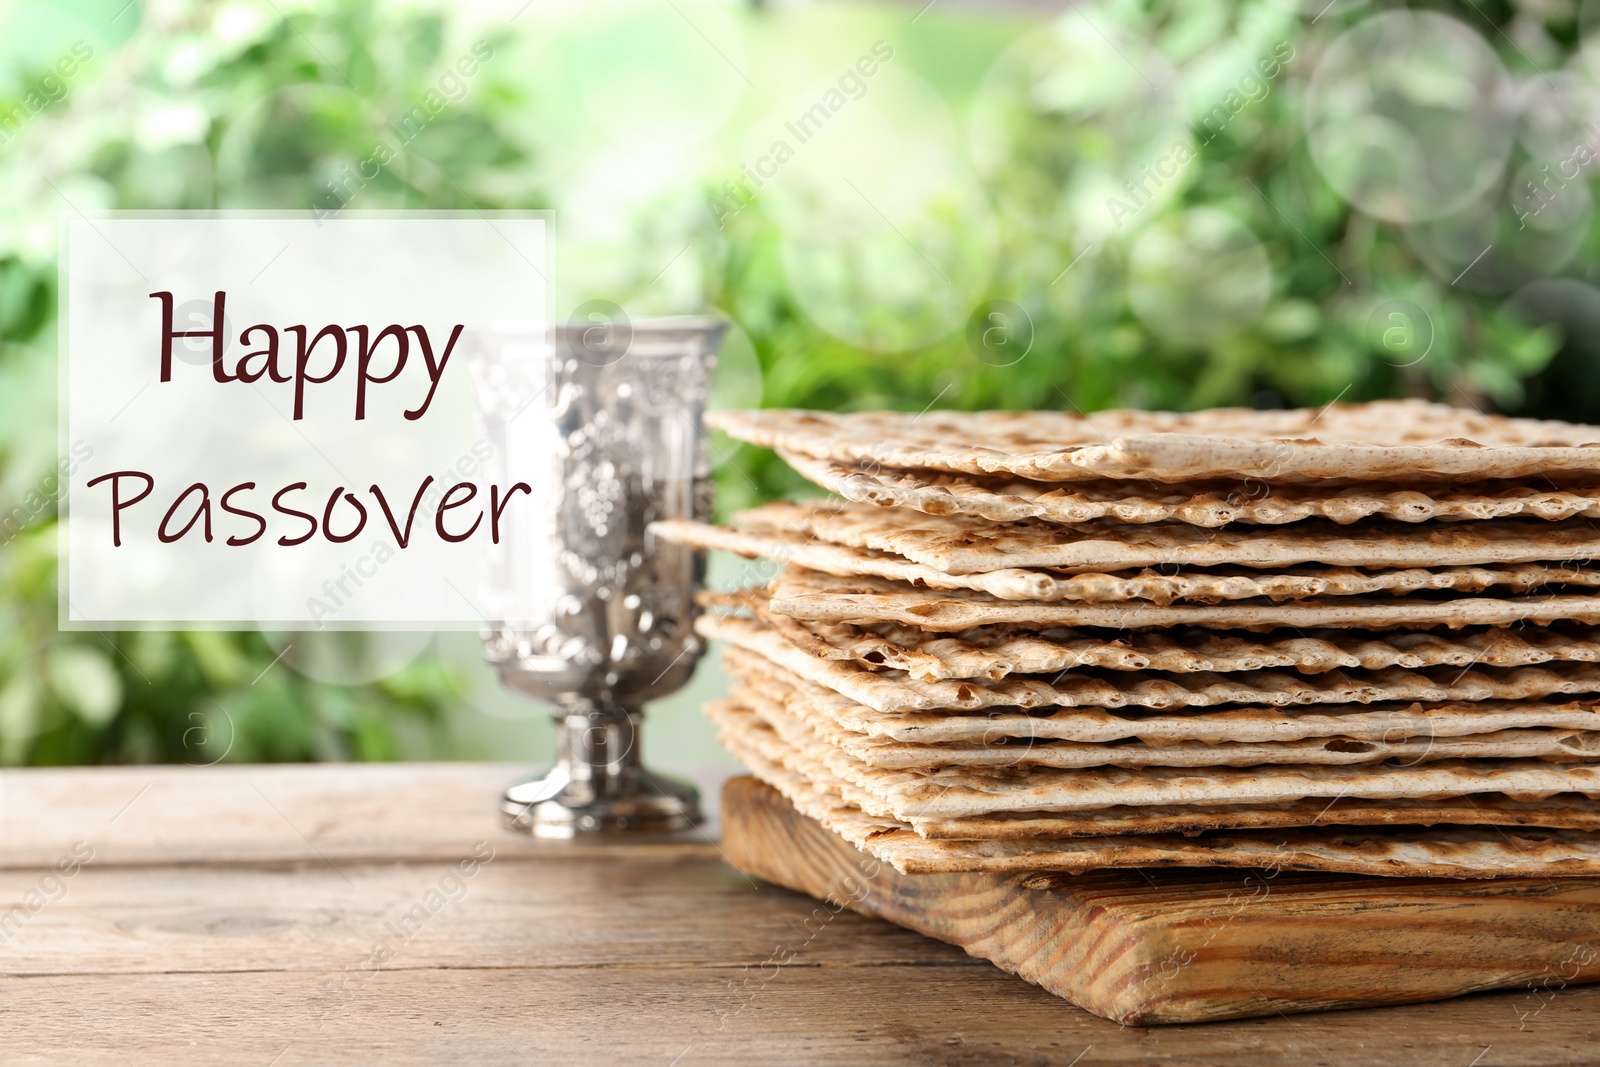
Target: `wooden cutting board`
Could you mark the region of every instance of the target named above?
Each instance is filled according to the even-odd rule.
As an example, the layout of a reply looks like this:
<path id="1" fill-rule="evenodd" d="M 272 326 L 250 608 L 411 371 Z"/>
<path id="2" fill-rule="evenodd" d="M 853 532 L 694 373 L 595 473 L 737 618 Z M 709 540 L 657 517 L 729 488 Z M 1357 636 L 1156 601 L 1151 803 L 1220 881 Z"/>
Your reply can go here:
<path id="1" fill-rule="evenodd" d="M 1154 869 L 1071 875 L 966 874 L 902 875 L 795 811 L 778 793 L 752 777 L 737 777 L 724 786 L 722 848 L 731 863 L 745 873 L 819 898 L 824 913 L 850 908 L 952 943 L 1098 1015 L 1126 1024 L 1178 1023 L 1434 1000 L 1487 989 L 1527 988 L 1531 1013 L 1561 987 L 1600 980 L 1600 878 L 1573 877 L 1463 881 L 1256 871 Z"/>

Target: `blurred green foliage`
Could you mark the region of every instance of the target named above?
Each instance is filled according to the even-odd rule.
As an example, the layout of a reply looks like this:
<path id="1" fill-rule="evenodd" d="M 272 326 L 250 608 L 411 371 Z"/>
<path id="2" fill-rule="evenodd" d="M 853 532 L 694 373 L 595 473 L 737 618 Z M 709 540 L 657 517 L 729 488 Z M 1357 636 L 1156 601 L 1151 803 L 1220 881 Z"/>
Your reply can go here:
<path id="1" fill-rule="evenodd" d="M 311 5 L 196 1 L 151 11 L 119 0 L 20 1 L 0 16 L 0 109 L 24 106 L 76 40 L 94 55 L 0 146 L 0 579 L 0 763 L 388 758 L 424 754 L 461 694 L 460 671 L 436 656 L 357 684 L 326 684 L 276 661 L 283 643 L 257 633 L 57 633 L 53 487 L 56 275 L 53 216 L 93 208 L 187 209 L 554 208 L 571 224 L 561 252 L 562 306 L 601 296 L 638 312 L 719 310 L 741 326 L 718 386 L 723 402 L 830 408 L 1200 406 L 1230 403 L 1306 404 L 1407 394 L 1593 419 L 1598 378 L 1580 338 L 1536 325 L 1499 290 L 1457 285 L 1418 256 L 1416 234 L 1356 212 L 1320 177 L 1300 127 L 1307 78 L 1320 48 L 1376 8 L 1356 2 L 1302 15 L 1287 1 L 1106 0 L 1077 15 L 1101 38 L 1139 41 L 1136 81 L 1105 48 L 1078 55 L 1028 17 L 916 5 L 777 7 L 603 5 L 555 10 L 352 1 Z M 772 77 L 843 70 L 875 41 L 893 42 L 894 59 L 870 86 L 872 103 L 925 99 L 890 83 L 903 72 L 929 87 L 923 111 L 953 117 L 952 182 L 929 193 L 905 232 L 860 189 L 859 217 L 894 232 L 879 243 L 828 228 L 826 198 L 797 224 L 809 186 L 799 161 L 789 187 L 729 192 L 774 114 L 796 113 Z M 1139 131 L 1146 90 L 1169 90 L 1156 65 L 1185 79 L 1173 96 L 1195 158 L 1125 226 L 1087 233 L 1085 207 L 1101 210 L 1088 172 L 1137 174 L 1167 142 Z M 1522 85 L 1571 60 L 1581 46 L 1577 5 L 1435 4 L 1481 31 Z M 722 507 L 805 490 L 772 456 L 719 440 Z M 1410 362 L 1374 342 L 1371 318 L 1383 300 L 1404 300 L 1427 316 L 1427 358 Z M 674 102 L 730 101 L 689 144 L 640 137 Z M 1294 54 L 1218 131 L 1203 125 L 1224 93 L 1285 41 Z M 1600 232 L 1588 217 L 1568 277 L 1593 273 Z M 431 92 L 447 102 L 410 138 L 395 124 Z M 447 77 L 474 47 L 491 55 L 471 77 Z M 609 108 L 638 108 L 635 127 L 611 130 Z M 1225 267 L 1259 262 L 1236 285 Z M 1023 311 L 993 319 L 989 300 Z M 999 348 L 981 340 L 1000 323 Z"/>

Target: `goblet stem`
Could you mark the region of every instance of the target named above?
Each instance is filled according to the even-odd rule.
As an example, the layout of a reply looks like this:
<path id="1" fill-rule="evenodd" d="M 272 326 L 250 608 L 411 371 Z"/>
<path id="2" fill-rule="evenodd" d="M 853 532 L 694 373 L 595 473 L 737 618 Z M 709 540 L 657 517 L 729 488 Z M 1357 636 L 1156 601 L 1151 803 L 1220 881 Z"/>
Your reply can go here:
<path id="1" fill-rule="evenodd" d="M 566 706 L 556 718 L 557 763 L 549 773 L 514 784 L 507 790 L 502 803 L 502 819 L 508 827 L 548 838 L 568 838 L 583 834 L 623 831 L 668 832 L 686 829 L 700 820 L 698 792 L 691 784 L 649 772 L 642 766 L 638 734 L 641 712 L 634 708 L 605 708 L 580 700 Z"/>

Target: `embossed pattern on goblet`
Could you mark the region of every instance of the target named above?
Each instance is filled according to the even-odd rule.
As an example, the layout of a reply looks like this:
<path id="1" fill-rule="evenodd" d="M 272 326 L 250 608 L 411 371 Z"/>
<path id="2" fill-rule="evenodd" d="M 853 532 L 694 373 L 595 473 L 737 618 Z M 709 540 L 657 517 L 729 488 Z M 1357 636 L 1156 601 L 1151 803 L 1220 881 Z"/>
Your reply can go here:
<path id="1" fill-rule="evenodd" d="M 693 630 L 695 592 L 704 577 L 704 555 L 653 538 L 647 526 L 658 519 L 709 516 L 710 486 L 702 414 L 723 324 L 702 318 L 635 322 L 625 343 L 597 343 L 592 327 L 505 326 L 479 335 L 473 363 L 489 445 L 491 484 L 525 483 L 533 490 L 495 546 L 486 593 L 495 622 L 485 634 L 486 654 L 510 689 L 556 704 L 557 765 L 549 774 L 510 787 L 501 808 L 510 826 L 551 837 L 619 830 L 675 830 L 699 820 L 698 798 L 691 786 L 643 770 L 637 733 L 643 703 L 685 685 L 703 649 Z"/>

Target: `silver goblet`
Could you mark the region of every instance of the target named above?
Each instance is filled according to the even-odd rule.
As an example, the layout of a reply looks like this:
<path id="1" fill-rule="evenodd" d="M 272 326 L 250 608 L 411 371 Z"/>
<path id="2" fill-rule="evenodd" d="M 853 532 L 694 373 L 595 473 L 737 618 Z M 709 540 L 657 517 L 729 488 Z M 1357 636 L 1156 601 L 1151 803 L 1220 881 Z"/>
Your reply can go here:
<path id="1" fill-rule="evenodd" d="M 702 415 L 724 323 L 694 317 L 629 322 L 616 311 L 616 319 L 561 327 L 507 325 L 477 337 L 474 368 L 497 483 L 531 485 L 531 500 L 495 548 L 487 590 L 496 620 L 485 633 L 487 657 L 509 689 L 555 704 L 556 764 L 548 773 L 509 786 L 500 807 L 505 825 L 545 838 L 622 831 L 675 831 L 700 821 L 699 795 L 691 784 L 644 770 L 638 735 L 643 704 L 682 688 L 704 649 L 693 629 L 696 591 L 704 576 L 704 554 L 655 539 L 648 524 L 666 518 L 707 518 L 712 494 Z"/>

